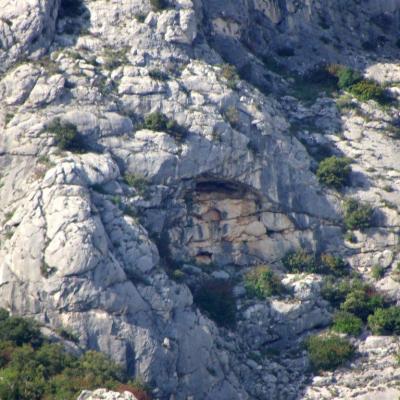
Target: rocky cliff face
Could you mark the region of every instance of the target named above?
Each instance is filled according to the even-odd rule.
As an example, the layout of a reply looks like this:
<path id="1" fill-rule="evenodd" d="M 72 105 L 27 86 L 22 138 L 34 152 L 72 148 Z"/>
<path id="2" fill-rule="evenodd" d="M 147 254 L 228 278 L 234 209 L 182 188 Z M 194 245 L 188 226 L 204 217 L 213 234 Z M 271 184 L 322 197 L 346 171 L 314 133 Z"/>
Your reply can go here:
<path id="1" fill-rule="evenodd" d="M 314 399 L 375 398 L 366 385 L 392 396 L 399 371 L 392 356 L 396 346 L 392 339 L 370 337 L 354 340 L 363 355 L 351 368 L 308 381 L 306 355 L 299 345 L 305 334 L 330 324 L 331 310 L 320 294 L 321 275 L 286 274 L 280 260 L 290 249 L 338 253 L 368 280 L 372 266 L 379 264 L 386 269 L 386 276 L 373 284 L 397 301 L 399 284 L 390 275 L 397 261 L 400 193 L 398 142 L 384 133 L 398 118 L 396 107 L 381 109 L 373 103 L 359 104 L 359 111 L 339 112 L 333 99 L 321 92 L 312 102 L 296 97 L 294 71 L 304 72 L 323 62 L 339 62 L 365 68 L 365 74 L 386 84 L 396 96 L 400 71 L 395 62 L 400 1 L 296 1 L 266 0 L 242 1 L 174 0 L 166 10 L 154 11 L 149 3 L 141 0 L 97 1 L 51 0 L 10 2 L 0 0 L 0 127 L 0 305 L 22 315 L 30 315 L 52 328 L 66 326 L 80 338 L 80 346 L 104 351 L 153 387 L 155 399 Z M 236 304 L 236 328 L 218 326 L 192 301 L 200 287 L 211 278 L 231 284 Z M 314 151 L 322 149 L 354 158 L 351 186 L 341 193 L 322 187 L 315 175 Z M 275 266 L 292 295 L 267 301 L 247 298 L 242 277 L 256 265 L 265 263 Z M 342 201 L 346 195 L 369 201 L 375 208 L 373 228 L 356 232 L 357 244 L 343 239 Z M 157 111 L 177 122 L 175 127 L 152 127 L 142 119 Z M 76 134 L 74 147 L 61 148 L 60 133 L 68 136 L 68 129 Z M 369 380 L 379 366 L 384 379 Z M 279 348 L 281 356 L 269 354 L 270 348 Z M 240 78 L 226 63 L 235 64 Z"/>

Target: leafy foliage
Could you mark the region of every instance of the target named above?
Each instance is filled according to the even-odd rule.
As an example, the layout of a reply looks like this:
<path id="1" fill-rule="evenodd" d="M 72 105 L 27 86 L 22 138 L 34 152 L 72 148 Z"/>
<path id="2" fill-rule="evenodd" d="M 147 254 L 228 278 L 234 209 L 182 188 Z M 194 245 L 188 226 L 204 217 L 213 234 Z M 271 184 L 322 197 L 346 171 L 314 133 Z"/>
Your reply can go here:
<path id="1" fill-rule="evenodd" d="M 348 183 L 349 177 L 351 170 L 350 163 L 352 162 L 347 158 L 333 156 L 327 158 L 320 162 L 317 171 L 317 176 L 321 183 L 334 188 L 339 189 Z"/>
<path id="2" fill-rule="evenodd" d="M 47 131 L 55 135 L 55 140 L 57 145 L 60 150 L 66 150 L 75 151 L 83 149 L 83 145 L 81 137 L 75 125 L 71 123 L 62 121 L 58 118 L 55 118 L 47 127 Z"/>
<path id="3" fill-rule="evenodd" d="M 144 196 L 146 193 L 148 189 L 149 183 L 146 178 L 143 177 L 135 174 L 133 174 L 128 173 L 124 175 L 124 179 L 126 183 L 130 186 L 135 188 L 140 195 Z"/>
<path id="4" fill-rule="evenodd" d="M 347 295 L 344 301 L 340 306 L 341 310 L 349 312 L 359 317 L 365 321 L 371 313 L 373 313 L 376 309 L 384 307 L 384 299 L 380 295 L 376 293 L 374 289 L 368 285 L 363 284 L 359 284 L 354 286 Z"/>
<path id="5" fill-rule="evenodd" d="M 314 255 L 308 253 L 303 250 L 299 250 L 295 252 L 288 252 L 282 260 L 283 265 L 286 267 L 289 272 L 294 273 L 308 272 L 312 273 L 317 272 L 317 268 L 318 270 L 316 259 Z"/>
<path id="6" fill-rule="evenodd" d="M 204 312 L 219 325 L 229 327 L 234 327 L 236 320 L 236 302 L 233 295 L 231 283 L 223 280 L 216 279 L 214 280 L 210 280 L 202 284 L 198 290 L 194 293 L 194 301 L 200 309 Z"/>
<path id="7" fill-rule="evenodd" d="M 245 278 L 245 285 L 246 289 L 250 295 L 255 296 L 261 299 L 267 298 L 271 296 L 278 295 L 284 292 L 284 287 L 281 282 L 281 280 L 269 267 L 265 266 L 259 266 L 253 270 L 248 273 Z"/>
<path id="8" fill-rule="evenodd" d="M 368 325 L 371 330 L 374 334 L 383 335 L 395 334 L 398 335 L 400 334 L 400 307 L 393 306 L 388 308 L 379 308 L 375 310 L 374 314 L 368 317 Z"/>
<path id="9" fill-rule="evenodd" d="M 155 112 L 147 115 L 144 121 L 143 128 L 148 129 L 154 131 L 159 131 L 166 132 L 173 137 L 178 141 L 182 141 L 185 139 L 187 132 L 174 120 L 172 120 L 163 114 L 159 112 Z"/>
<path id="10" fill-rule="evenodd" d="M 373 100 L 381 104 L 384 104 L 390 101 L 387 95 L 385 90 L 376 82 L 371 80 L 363 80 L 353 85 L 349 89 L 350 93 L 352 93 L 358 100 L 362 101 L 366 101 Z"/>
<path id="11" fill-rule="evenodd" d="M 359 82 L 362 80 L 362 76 L 359 72 L 347 67 L 338 66 L 337 71 L 336 69 L 336 74 L 338 78 L 338 85 L 340 89 L 346 89 Z"/>
<path id="12" fill-rule="evenodd" d="M 322 336 L 315 335 L 308 338 L 306 342 L 306 347 L 308 351 L 311 363 L 314 370 L 332 370 L 343 364 L 348 360 L 351 359 L 354 354 L 355 350 L 352 344 L 347 340 L 336 335 Z"/>
<path id="13" fill-rule="evenodd" d="M 339 256 L 335 256 L 329 253 L 326 253 L 321 255 L 321 262 L 326 272 L 339 276 L 348 274 L 349 272 L 348 266 L 346 262 L 340 257 Z"/>
<path id="14" fill-rule="evenodd" d="M 89 351 L 79 358 L 66 352 L 62 345 L 49 343 L 42 335 L 37 324 L 31 320 L 11 316 L 4 310 L 0 308 L 0 399 L 7 400 L 75 400 L 83 389 L 94 389 L 100 387 L 105 387 L 111 389 L 116 389 L 127 380 L 121 369 L 103 354 L 93 351 Z M 127 382 L 128 386 L 147 396 L 141 399 L 150 400 L 143 388 L 133 382 Z"/>
<path id="15" fill-rule="evenodd" d="M 371 227 L 371 223 L 373 211 L 372 207 L 367 204 L 363 204 L 354 199 L 350 199 L 345 202 L 344 209 L 345 214 L 344 216 L 344 220 L 346 228 L 352 230 L 356 229 L 361 230 Z"/>
<path id="16" fill-rule="evenodd" d="M 344 333 L 356 336 L 360 334 L 362 330 L 363 322 L 360 318 L 351 313 L 344 311 L 338 311 L 334 316 L 334 322 L 332 328 L 335 331 L 339 333 Z"/>

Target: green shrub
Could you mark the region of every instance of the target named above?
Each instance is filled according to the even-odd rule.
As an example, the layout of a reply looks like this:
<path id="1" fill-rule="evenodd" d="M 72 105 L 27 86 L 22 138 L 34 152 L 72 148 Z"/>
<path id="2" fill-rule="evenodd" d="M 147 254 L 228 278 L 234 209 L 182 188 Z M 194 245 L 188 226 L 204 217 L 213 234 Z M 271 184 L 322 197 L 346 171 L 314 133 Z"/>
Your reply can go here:
<path id="1" fill-rule="evenodd" d="M 222 280 L 217 279 L 213 280 L 210 280 L 202 284 L 195 292 L 194 297 L 194 301 L 197 306 L 219 325 L 227 327 L 234 327 L 236 320 L 236 301 L 233 295 L 232 287 L 232 283 Z"/>
<path id="2" fill-rule="evenodd" d="M 267 298 L 271 296 L 278 295 L 284 292 L 284 287 L 282 283 L 280 278 L 268 267 L 264 266 L 259 266 L 246 274 L 245 281 L 245 286 L 247 291 L 250 295 L 255 296 L 261 299 Z"/>
<path id="3" fill-rule="evenodd" d="M 76 126 L 71 123 L 61 121 L 59 118 L 55 118 L 47 127 L 47 131 L 55 135 L 56 144 L 60 150 L 68 150 L 73 151 L 82 150 L 83 148 L 82 138 L 80 136 Z"/>
<path id="4" fill-rule="evenodd" d="M 24 344 L 28 344 L 36 348 L 43 343 L 43 338 L 37 325 L 33 320 L 26 319 L 19 317 L 10 317 L 8 316 L 4 318 L 6 312 L 3 311 L 3 317 L 0 324 L 0 341 L 10 342 L 17 346 L 20 346 Z"/>
<path id="5" fill-rule="evenodd" d="M 321 255 L 321 261 L 325 270 L 329 273 L 340 276 L 340 275 L 344 275 L 348 274 L 349 271 L 347 263 L 340 257 L 339 256 L 335 256 L 329 253 L 326 253 Z"/>
<path id="6" fill-rule="evenodd" d="M 363 324 L 362 320 L 358 317 L 348 312 L 342 311 L 338 311 L 334 316 L 332 329 L 338 333 L 342 333 L 349 334 L 355 336 L 359 335 L 361 333 Z"/>
<path id="7" fill-rule="evenodd" d="M 223 78 L 227 81 L 227 85 L 230 89 L 234 90 L 239 81 L 239 76 L 236 69 L 233 65 L 229 64 L 223 64 L 221 74 Z"/>
<path id="8" fill-rule="evenodd" d="M 350 163 L 351 163 L 350 159 L 339 157 L 333 156 L 327 158 L 320 162 L 317 171 L 317 176 L 320 182 L 325 185 L 338 189 L 342 188 L 344 185 L 348 184 L 349 178 L 351 171 Z"/>
<path id="9" fill-rule="evenodd" d="M 117 389 L 124 383 L 126 388 L 141 394 L 143 399 L 149 400 L 150 398 L 145 392 L 142 385 L 127 381 L 121 369 L 103 354 L 93 351 L 88 351 L 81 357 L 77 357 L 66 352 L 63 346 L 49 343 L 41 334 L 35 322 L 18 317 L 10 317 L 5 310 L 0 309 L 0 399 L 8 400 L 75 400 L 83 389 L 91 390 L 101 387 L 112 389 Z"/>
<path id="10" fill-rule="evenodd" d="M 340 66 L 337 69 L 336 74 L 338 78 L 338 85 L 340 89 L 346 89 L 357 83 L 362 80 L 362 76 L 359 72 L 352 69 L 348 67 L 344 67 Z"/>
<path id="11" fill-rule="evenodd" d="M 133 174 L 128 173 L 124 175 L 124 179 L 127 184 L 128 185 L 136 189 L 136 191 L 140 194 L 138 195 L 144 196 L 146 193 L 148 189 L 149 183 L 146 178 L 143 177 L 135 174 Z"/>
<path id="12" fill-rule="evenodd" d="M 384 299 L 380 295 L 375 292 L 373 288 L 367 285 L 363 285 L 359 284 L 361 285 L 354 286 L 351 290 L 347 295 L 343 303 L 341 304 L 340 309 L 351 313 L 366 321 L 369 315 L 373 313 L 376 309 L 384 307 Z"/>
<path id="13" fill-rule="evenodd" d="M 150 0 L 150 3 L 154 11 L 160 11 L 166 9 L 168 6 L 168 4 L 167 0 Z"/>
<path id="14" fill-rule="evenodd" d="M 169 80 L 169 77 L 167 73 L 158 69 L 153 69 L 149 71 L 149 75 L 152 79 L 160 81 L 165 81 Z"/>
<path id="15" fill-rule="evenodd" d="M 362 230 L 370 227 L 371 226 L 373 210 L 372 207 L 366 204 L 363 204 L 354 199 L 348 199 L 344 205 L 344 220 L 346 228 L 350 230 Z"/>
<path id="16" fill-rule="evenodd" d="M 288 271 L 292 273 L 297 273 L 306 272 L 313 273 L 317 272 L 317 264 L 316 259 L 314 254 L 307 253 L 303 250 L 299 250 L 295 252 L 288 252 L 282 260 L 283 264 Z"/>
<path id="17" fill-rule="evenodd" d="M 382 266 L 378 265 L 374 265 L 372 268 L 371 272 L 372 276 L 375 280 L 379 280 L 380 279 L 384 276 L 385 272 L 385 270 Z"/>
<path id="18" fill-rule="evenodd" d="M 238 109 L 236 107 L 230 106 L 224 112 L 224 116 L 227 121 L 231 126 L 233 128 L 237 128 L 239 125 L 240 121 L 240 117 Z"/>
<path id="19" fill-rule="evenodd" d="M 306 347 L 308 351 L 311 364 L 314 370 L 332 370 L 338 367 L 353 357 L 355 350 L 349 341 L 336 335 L 320 336 L 315 335 L 308 338 L 306 342 Z"/>
<path id="20" fill-rule="evenodd" d="M 350 93 L 354 95 L 358 100 L 362 101 L 366 101 L 373 100 L 381 104 L 386 104 L 389 100 L 385 90 L 377 83 L 371 80 L 363 80 L 353 85 L 349 89 Z"/>
<path id="21" fill-rule="evenodd" d="M 393 306 L 388 308 L 379 308 L 375 310 L 374 314 L 368 317 L 368 325 L 371 330 L 373 334 L 382 335 L 388 335 L 393 334 L 400 335 L 400 307 Z"/>
<path id="22" fill-rule="evenodd" d="M 347 279 L 338 279 L 332 276 L 329 276 L 325 278 L 321 287 L 321 296 L 326 300 L 331 303 L 332 306 L 337 307 L 346 299 L 346 297 L 351 290 L 354 282 Z"/>
<path id="23" fill-rule="evenodd" d="M 146 116 L 144 121 L 143 128 L 148 129 L 154 131 L 166 132 L 173 137 L 178 141 L 183 141 L 186 136 L 186 132 L 183 128 L 178 125 L 176 121 L 170 119 L 162 113 L 158 112 L 154 112 Z"/>

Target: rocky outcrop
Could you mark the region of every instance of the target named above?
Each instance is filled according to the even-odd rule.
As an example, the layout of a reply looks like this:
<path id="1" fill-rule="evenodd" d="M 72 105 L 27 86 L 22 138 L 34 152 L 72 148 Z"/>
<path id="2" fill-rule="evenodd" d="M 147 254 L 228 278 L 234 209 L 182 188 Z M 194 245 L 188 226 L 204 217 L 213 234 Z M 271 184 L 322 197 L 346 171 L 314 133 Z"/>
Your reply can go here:
<path id="1" fill-rule="evenodd" d="M 175 0 L 167 10 L 156 11 L 141 0 L 65 2 L 37 1 L 4 2 L 0 12 L 0 60 L 4 71 L 0 84 L 0 305 L 18 314 L 32 316 L 52 329 L 67 327 L 80 338 L 79 347 L 102 350 L 152 387 L 155 399 L 248 399 L 343 398 L 360 395 L 374 365 L 379 365 L 384 376 L 379 388 L 391 395 L 398 369 L 393 362 L 394 344 L 370 337 L 355 344 L 365 353 L 355 387 L 347 383 L 354 374 L 353 369 L 315 378 L 306 390 L 308 358 L 299 344 L 307 333 L 330 324 L 332 311 L 320 295 L 321 277 L 314 274 L 287 274 L 280 261 L 289 250 L 330 251 L 344 258 L 368 280 L 372 266 L 379 263 L 386 269 L 386 276 L 375 285 L 398 301 L 398 284 L 392 273 L 398 260 L 398 143 L 384 132 L 396 126 L 396 109 L 380 110 L 372 102 L 338 113 L 334 100 L 321 96 L 311 104 L 293 96 L 296 77 L 289 69 L 309 70 L 322 60 L 342 61 L 355 52 L 361 55 L 351 62 L 360 65 L 372 64 L 365 73 L 388 85 L 396 96 L 398 75 L 386 62 L 376 65 L 364 42 L 377 43 L 376 57 L 391 54 L 399 2 L 308 2 L 276 1 L 232 2 Z M 216 325 L 194 300 L 199 287 L 215 279 L 230 290 L 237 314 L 235 328 Z M 351 187 L 340 193 L 322 187 L 315 176 L 316 159 L 320 149 L 353 157 Z M 344 240 L 341 205 L 344 196 L 352 196 L 375 205 L 373 228 L 357 233 L 357 244 Z M 245 274 L 256 264 L 270 264 L 288 291 L 267 301 L 248 297 L 243 282 Z M 144 117 L 157 111 L 176 123 L 163 127 L 144 124 Z M 80 399 L 131 398 L 102 390 L 81 395 Z M 59 140 L 75 131 L 74 147 L 65 149 Z M 240 77 L 223 62 L 227 60 L 238 66 Z M 374 352 L 381 341 L 386 352 Z"/>
<path id="2" fill-rule="evenodd" d="M 82 392 L 80 396 L 79 395 L 78 400 L 137 400 L 137 399 L 132 393 L 128 392 L 121 393 L 110 391 L 105 390 L 107 389 L 97 389 L 99 390 L 91 391 L 86 391 Z"/>
<path id="3" fill-rule="evenodd" d="M 37 58 L 46 52 L 54 36 L 55 26 L 59 5 L 59 0 L 46 0 L 24 1 L 16 3 L 5 0 L 0 2 L 0 71 L 3 72 L 7 68 L 20 59 L 30 56 Z"/>

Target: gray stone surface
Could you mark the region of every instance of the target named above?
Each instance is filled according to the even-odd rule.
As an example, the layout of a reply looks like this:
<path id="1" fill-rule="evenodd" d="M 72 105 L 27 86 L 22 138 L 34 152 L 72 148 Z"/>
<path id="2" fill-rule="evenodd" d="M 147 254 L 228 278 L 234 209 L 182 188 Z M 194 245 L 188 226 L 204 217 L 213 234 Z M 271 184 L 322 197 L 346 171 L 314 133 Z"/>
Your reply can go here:
<path id="1" fill-rule="evenodd" d="M 300 345 L 306 335 L 328 326 L 332 317 L 328 304 L 320 297 L 321 277 L 313 274 L 287 274 L 280 261 L 289 250 L 329 251 L 345 258 L 356 271 L 395 301 L 399 301 L 398 256 L 400 171 L 398 159 L 399 144 L 392 134 L 399 114 L 395 107 L 380 108 L 373 102 L 362 104 L 353 99 L 354 108 L 338 111 L 334 99 L 322 96 L 307 103 L 293 88 L 295 75 L 271 64 L 273 60 L 299 70 L 308 69 L 323 60 L 365 66 L 365 75 L 385 84 L 398 97 L 399 66 L 394 63 L 395 23 L 400 7 L 399 0 L 356 2 L 241 1 L 175 0 L 167 10 L 155 11 L 143 0 L 85 1 L 75 15 L 67 15 L 60 1 L 0 1 L 0 305 L 22 315 L 34 317 L 50 330 L 66 326 L 80 338 L 79 348 L 105 351 L 133 375 L 152 385 L 155 399 L 371 399 L 378 388 L 383 397 L 393 396 L 399 369 L 395 361 L 396 340 L 365 335 L 354 341 L 363 357 L 339 372 L 316 377 L 307 385 L 307 358 Z M 234 283 L 237 317 L 235 329 L 219 327 L 195 305 L 196 289 L 210 278 Z M 321 186 L 315 175 L 315 150 L 323 148 L 353 158 L 351 186 L 339 193 Z M 248 297 L 242 277 L 259 264 L 269 264 L 282 279 L 288 293 L 265 300 Z M 357 244 L 343 240 L 342 203 L 349 196 L 371 203 L 375 209 L 373 228 L 355 232 Z M 57 149 L 57 137 L 46 128 L 56 118 L 76 126 L 82 148 L 75 152 Z M 182 139 L 169 130 L 153 131 L 143 127 L 143 117 L 156 110 L 175 120 L 186 136 Z M 80 399 L 128 399 L 129 397 L 101 391 L 81 394 Z M 376 282 L 371 279 L 371 268 L 378 264 L 385 268 L 385 276 Z M 363 43 L 383 37 L 372 54 L 363 48 Z M 237 66 L 243 81 L 227 70 L 226 59 Z M 282 56 L 282 49 L 289 46 L 295 50 L 294 56 Z"/>

